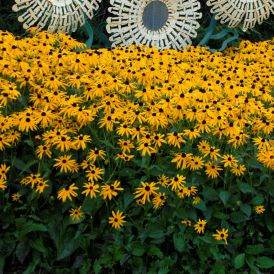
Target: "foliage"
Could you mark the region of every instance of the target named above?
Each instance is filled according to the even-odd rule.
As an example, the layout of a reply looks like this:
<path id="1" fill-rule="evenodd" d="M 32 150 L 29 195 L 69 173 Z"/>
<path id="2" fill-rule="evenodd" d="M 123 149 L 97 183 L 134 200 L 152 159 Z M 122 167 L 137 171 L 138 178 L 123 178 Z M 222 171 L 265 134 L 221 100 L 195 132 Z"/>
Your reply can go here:
<path id="1" fill-rule="evenodd" d="M 0 207 L 1 213 L 0 270 L 5 273 L 38 273 L 188 273 L 264 273 L 273 269 L 274 225 L 273 221 L 274 187 L 272 178 L 274 165 L 273 128 L 273 81 L 271 77 L 273 40 L 253 44 L 245 40 L 236 48 L 231 48 L 222 53 L 212 54 L 202 47 L 189 47 L 184 51 L 166 50 L 160 52 L 154 48 L 133 46 L 129 48 L 87 50 L 79 53 L 75 48 L 84 46 L 70 37 L 60 34 L 52 35 L 42 32 L 33 37 L 30 32 L 23 40 L 7 32 L 0 32 L 0 107 Z"/>

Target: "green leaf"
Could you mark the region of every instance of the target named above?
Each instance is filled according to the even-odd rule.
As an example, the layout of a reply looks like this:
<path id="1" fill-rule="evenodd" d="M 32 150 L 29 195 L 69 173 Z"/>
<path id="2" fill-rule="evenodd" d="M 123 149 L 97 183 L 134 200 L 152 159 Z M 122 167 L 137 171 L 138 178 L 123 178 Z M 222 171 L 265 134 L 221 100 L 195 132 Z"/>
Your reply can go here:
<path id="1" fill-rule="evenodd" d="M 203 200 L 199 200 L 201 201 L 196 205 L 194 205 L 194 207 L 202 211 L 207 211 L 207 208 L 205 202 Z"/>
<path id="2" fill-rule="evenodd" d="M 242 268 L 245 262 L 245 254 L 243 253 L 239 254 L 234 258 L 234 267 L 237 269 L 241 268 L 241 266 Z"/>
<path id="3" fill-rule="evenodd" d="M 257 196 L 253 198 L 251 202 L 252 202 L 252 204 L 256 205 L 260 205 L 264 203 L 264 197 L 262 196 Z"/>
<path id="4" fill-rule="evenodd" d="M 95 274 L 99 274 L 102 268 L 100 261 L 96 259 L 94 263 L 93 268 Z"/>
<path id="5" fill-rule="evenodd" d="M 145 254 L 145 250 L 144 246 L 140 245 L 135 245 L 132 251 L 132 254 L 135 256 L 139 257 L 143 256 L 144 252 Z"/>
<path id="6" fill-rule="evenodd" d="M 254 192 L 254 188 L 250 185 L 246 183 L 239 183 L 239 185 L 238 185 L 241 192 L 245 194 L 247 193 L 251 193 Z"/>
<path id="7" fill-rule="evenodd" d="M 230 193 L 226 191 L 220 191 L 219 196 L 224 205 L 226 205 L 228 200 L 229 200 L 230 196 Z"/>
<path id="8" fill-rule="evenodd" d="M 29 146 L 33 148 L 34 146 L 34 144 L 32 140 L 31 139 L 28 139 L 24 140 L 24 143 L 28 144 Z"/>
<path id="9" fill-rule="evenodd" d="M 213 216 L 216 218 L 224 220 L 228 220 L 230 218 L 229 215 L 225 214 L 221 212 L 214 212 Z"/>
<path id="10" fill-rule="evenodd" d="M 35 223 L 31 221 L 31 222 L 22 223 L 24 224 L 21 227 L 20 223 L 17 222 L 17 226 L 18 234 L 19 238 L 21 238 L 27 234 L 31 232 L 40 231 L 47 231 L 47 227 L 45 225 L 41 224 Z"/>
<path id="11" fill-rule="evenodd" d="M 185 241 L 184 237 L 185 237 L 183 233 L 179 232 L 180 233 L 174 233 L 173 236 L 173 241 L 175 249 L 179 252 L 183 252 L 185 248 Z"/>
<path id="12" fill-rule="evenodd" d="M 164 237 L 163 229 L 156 224 L 152 224 L 148 227 L 147 232 L 148 237 L 155 239 L 159 239 Z"/>
<path id="13" fill-rule="evenodd" d="M 247 245 L 245 249 L 245 253 L 252 255 L 257 255 L 263 252 L 264 252 L 265 249 L 263 245 L 261 244 L 257 244 L 259 245 Z"/>
<path id="14" fill-rule="evenodd" d="M 274 224 L 272 219 L 271 216 L 267 215 L 265 215 L 265 223 L 269 231 L 272 232 L 274 231 Z"/>
<path id="15" fill-rule="evenodd" d="M 218 194 L 215 190 L 211 188 L 208 188 L 203 191 L 203 195 L 205 199 L 205 200 L 210 201 L 214 201 L 218 200 Z"/>
<path id="16" fill-rule="evenodd" d="M 135 170 L 131 168 L 125 167 L 127 168 L 124 168 L 119 171 L 119 175 L 125 177 L 130 178 L 134 178 L 136 173 L 136 170 Z"/>
<path id="17" fill-rule="evenodd" d="M 124 210 L 126 210 L 130 204 L 134 201 L 134 199 L 131 193 L 127 192 L 125 192 L 123 196 L 124 204 Z"/>
<path id="18" fill-rule="evenodd" d="M 164 268 L 160 268 L 158 272 L 158 274 L 166 274 L 170 273 L 169 268 L 167 267 L 162 267 Z"/>
<path id="19" fill-rule="evenodd" d="M 13 160 L 13 166 L 17 168 L 18 170 L 23 171 L 31 172 L 30 169 L 25 169 L 26 165 L 27 164 L 20 159 L 16 158 Z"/>
<path id="20" fill-rule="evenodd" d="M 35 270 L 36 266 L 40 263 L 40 259 L 38 258 L 35 259 L 30 263 L 28 267 L 23 273 L 24 274 L 30 274 L 35 273 Z"/>
<path id="21" fill-rule="evenodd" d="M 153 246 L 149 247 L 149 248 L 147 252 L 148 255 L 153 256 L 157 256 L 158 258 L 162 258 L 164 255 L 161 250 L 157 247 L 156 246 Z"/>
<path id="22" fill-rule="evenodd" d="M 266 269 L 273 268 L 274 266 L 274 260 L 268 257 L 264 256 L 257 258 L 256 263 L 258 267 Z"/>
<path id="23" fill-rule="evenodd" d="M 154 229 L 149 231 L 148 230 L 148 235 L 150 238 L 157 239 L 164 237 L 164 234 L 162 230 L 160 229 Z"/>
<path id="24" fill-rule="evenodd" d="M 5 263 L 5 259 L 4 255 L 0 255 L 0 274 L 3 274 Z"/>
<path id="25" fill-rule="evenodd" d="M 24 173 L 26 171 L 30 171 L 30 167 L 31 167 L 39 162 L 37 161 L 39 160 L 31 160 L 27 162 L 23 169 L 20 173 L 20 175 Z"/>
<path id="26" fill-rule="evenodd" d="M 47 253 L 47 249 L 45 247 L 43 243 L 43 240 L 40 238 L 37 239 L 31 244 L 32 248 L 33 248 L 42 253 Z"/>
<path id="27" fill-rule="evenodd" d="M 241 223 L 246 221 L 247 219 L 247 217 L 240 211 L 236 212 L 234 212 L 229 216 L 231 216 L 230 220 L 234 223 Z"/>
<path id="28" fill-rule="evenodd" d="M 252 210 L 251 206 L 250 206 L 247 204 L 241 204 L 240 207 L 241 211 L 248 217 L 250 217 Z"/>
<path id="29" fill-rule="evenodd" d="M 24 242 L 20 242 L 17 246 L 16 249 L 15 254 L 20 263 L 21 263 L 22 265 L 25 260 L 27 256 L 28 255 L 30 250 L 30 246 L 28 242 L 26 241 L 22 241 Z"/>

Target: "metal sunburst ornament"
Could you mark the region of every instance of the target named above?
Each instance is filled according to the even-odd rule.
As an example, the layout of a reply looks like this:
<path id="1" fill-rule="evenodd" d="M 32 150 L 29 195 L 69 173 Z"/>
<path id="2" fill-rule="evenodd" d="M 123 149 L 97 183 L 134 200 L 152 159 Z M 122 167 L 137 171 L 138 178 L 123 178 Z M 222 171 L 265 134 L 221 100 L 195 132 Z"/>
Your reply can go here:
<path id="1" fill-rule="evenodd" d="M 102 0 L 15 0 L 15 4 L 13 7 L 13 11 L 17 12 L 23 10 L 25 10 L 23 14 L 18 17 L 19 22 L 22 22 L 25 29 L 35 26 L 39 29 L 43 29 L 44 27 L 48 26 L 48 31 L 52 33 L 55 32 L 60 32 L 64 33 L 75 32 L 77 29 L 85 24 L 85 16 L 91 19 L 93 16 L 93 11 L 99 8 L 99 4 Z"/>
<path id="2" fill-rule="evenodd" d="M 196 30 L 198 29 L 200 25 L 197 20 L 202 17 L 202 13 L 199 12 L 200 6 L 200 2 L 197 0 L 110 0 L 110 6 L 109 10 L 112 15 L 111 17 L 107 18 L 107 30 L 110 35 L 110 39 L 113 47 L 118 46 L 127 46 L 133 43 L 154 46 L 160 49 L 170 48 L 181 49 L 192 43 L 191 39 L 197 36 Z"/>

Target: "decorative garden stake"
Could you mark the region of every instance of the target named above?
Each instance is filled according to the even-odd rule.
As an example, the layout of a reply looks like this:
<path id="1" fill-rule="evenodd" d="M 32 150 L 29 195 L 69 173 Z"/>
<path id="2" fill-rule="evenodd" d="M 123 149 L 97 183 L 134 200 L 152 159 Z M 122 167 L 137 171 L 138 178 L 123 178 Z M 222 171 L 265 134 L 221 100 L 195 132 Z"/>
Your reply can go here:
<path id="1" fill-rule="evenodd" d="M 181 49 L 192 43 L 191 38 L 194 38 L 198 35 L 196 31 L 200 26 L 197 20 L 202 17 L 202 13 L 197 11 L 200 9 L 200 3 L 196 0 L 117 0 L 110 0 L 110 6 L 109 11 L 114 16 L 107 18 L 107 31 L 111 34 L 110 39 L 113 47 L 118 46 L 127 46 L 134 43 L 154 46 L 160 49 L 170 48 Z"/>
<path id="2" fill-rule="evenodd" d="M 99 3 L 102 0 L 15 0 L 15 4 L 13 7 L 13 11 L 17 12 L 22 10 L 26 10 L 23 14 L 18 17 L 19 22 L 23 22 L 23 28 L 27 29 L 35 25 L 40 29 L 42 29 L 47 26 L 50 33 L 57 32 L 66 33 L 75 32 L 79 27 L 83 26 L 86 22 L 85 16 L 91 19 L 93 16 L 93 11 L 99 8 Z M 87 27 L 89 30 L 91 29 Z"/>
<path id="3" fill-rule="evenodd" d="M 199 43 L 198 45 L 201 46 L 207 46 L 211 52 L 219 51 L 223 51 L 227 46 L 230 43 L 238 39 L 239 38 L 239 34 L 237 30 L 236 29 L 228 28 L 227 27 L 220 32 L 216 34 L 214 34 L 217 22 L 215 18 L 213 17 L 212 16 L 211 21 L 207 32 L 203 38 Z M 219 40 L 221 39 L 224 41 L 219 49 L 214 49 L 208 46 L 209 39 L 210 40 Z M 233 35 L 227 38 L 228 39 L 223 40 L 228 34 Z"/>
<path id="4" fill-rule="evenodd" d="M 211 13 L 215 14 L 215 19 L 220 21 L 220 23 L 225 24 L 232 28 L 236 27 L 242 24 L 243 31 L 247 30 L 254 27 L 257 22 L 260 24 L 265 20 L 268 19 L 271 13 L 274 13 L 274 0 L 208 0 L 207 3 L 208 6 L 212 6 Z"/>

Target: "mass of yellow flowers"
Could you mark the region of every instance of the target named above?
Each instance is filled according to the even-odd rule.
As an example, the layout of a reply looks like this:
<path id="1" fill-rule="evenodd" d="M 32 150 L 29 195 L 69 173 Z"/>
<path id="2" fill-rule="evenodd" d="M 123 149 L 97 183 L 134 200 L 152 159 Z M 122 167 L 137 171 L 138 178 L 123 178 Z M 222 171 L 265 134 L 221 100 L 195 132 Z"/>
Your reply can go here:
<path id="1" fill-rule="evenodd" d="M 212 54 L 204 47 L 191 46 L 182 51 L 170 50 L 160 51 L 152 47 L 134 45 L 127 48 L 77 50 L 82 44 L 63 34 L 50 34 L 43 32 L 20 39 L 7 32 L 0 31 L 0 191 L 10 190 L 11 195 L 17 195 L 19 200 L 23 197 L 14 185 L 34 190 L 40 196 L 48 187 L 58 203 L 77 201 L 79 211 L 70 211 L 74 219 L 82 217 L 81 200 L 100 198 L 111 202 L 116 199 L 126 190 L 130 192 L 140 206 L 151 203 L 156 211 L 165 205 L 171 195 L 195 205 L 199 202 L 199 186 L 192 179 L 195 174 L 207 178 L 208 182 L 223 180 L 224 174 L 233 178 L 244 176 L 251 170 L 250 160 L 259 164 L 266 170 L 274 170 L 274 149 L 273 130 L 274 125 L 273 76 L 273 50 L 274 40 L 255 43 L 243 41 L 236 47 Z M 31 166 L 27 167 L 14 180 L 9 180 L 9 173 L 14 173 L 18 167 L 14 162 L 16 148 L 24 154 L 31 152 L 29 157 L 37 161 Z M 138 176 L 132 185 L 118 172 L 126 167 L 154 171 L 148 176 Z M 207 221 L 199 219 L 195 229 L 203 234 Z M 120 227 L 127 219 L 116 222 L 114 210 L 110 219 L 114 227 Z M 226 241 L 227 234 L 218 238 Z"/>

